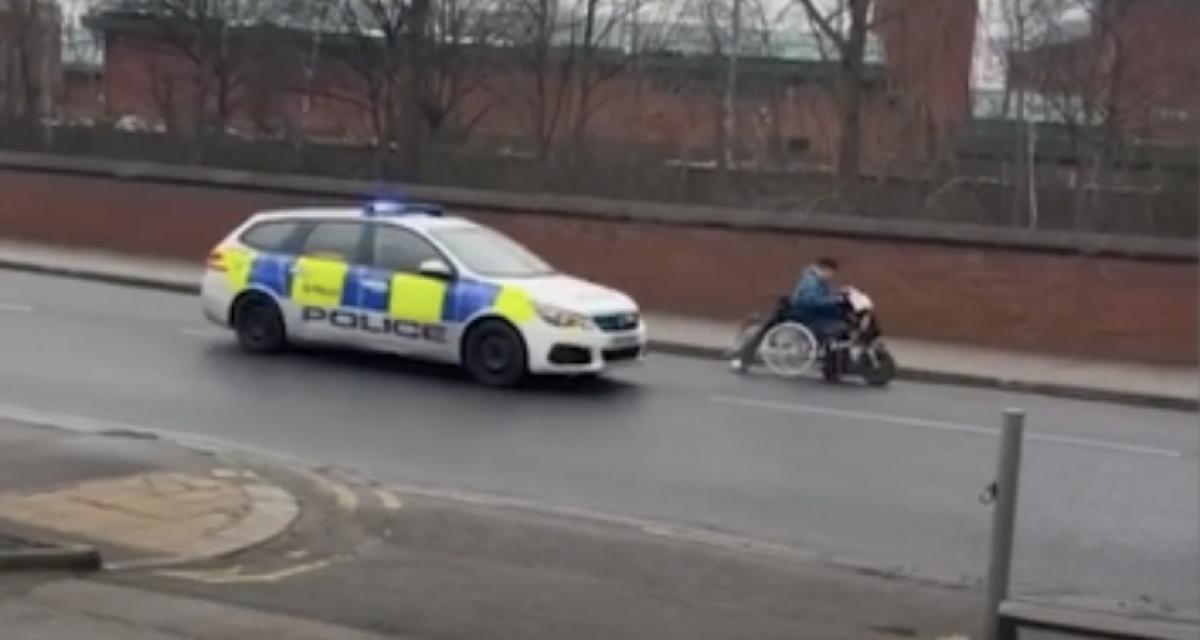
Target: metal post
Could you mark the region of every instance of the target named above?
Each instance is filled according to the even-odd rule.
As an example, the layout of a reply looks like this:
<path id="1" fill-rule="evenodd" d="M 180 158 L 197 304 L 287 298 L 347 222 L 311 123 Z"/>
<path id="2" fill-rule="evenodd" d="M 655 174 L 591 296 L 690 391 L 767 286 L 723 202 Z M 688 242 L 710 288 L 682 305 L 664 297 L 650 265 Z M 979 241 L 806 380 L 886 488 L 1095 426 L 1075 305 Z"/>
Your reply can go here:
<path id="1" fill-rule="evenodd" d="M 1013 640 L 1015 634 L 1011 624 L 1004 623 L 999 617 L 999 605 L 1007 598 L 1008 594 L 1018 492 L 1020 462 L 1025 414 L 1022 410 L 1010 409 L 1005 411 L 996 478 L 994 511 L 992 520 L 991 543 L 987 580 L 984 640 Z"/>

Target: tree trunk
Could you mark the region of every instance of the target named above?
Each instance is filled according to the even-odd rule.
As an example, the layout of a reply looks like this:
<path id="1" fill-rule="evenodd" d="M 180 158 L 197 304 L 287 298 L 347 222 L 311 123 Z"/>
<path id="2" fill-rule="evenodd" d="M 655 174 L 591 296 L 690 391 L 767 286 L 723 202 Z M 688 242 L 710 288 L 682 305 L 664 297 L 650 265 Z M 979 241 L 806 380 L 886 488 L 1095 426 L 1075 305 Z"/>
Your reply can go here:
<path id="1" fill-rule="evenodd" d="M 845 41 L 841 57 L 837 90 L 839 117 L 839 135 L 836 166 L 836 186 L 839 191 L 845 191 L 857 182 L 861 172 L 862 106 L 866 44 L 868 33 L 868 20 L 871 0 L 850 0 L 850 29 Z"/>
<path id="2" fill-rule="evenodd" d="M 40 36 L 38 8 L 36 0 L 20 0 L 15 3 L 14 28 L 16 32 L 15 41 L 16 75 L 20 78 L 15 81 L 10 77 L 9 91 L 18 93 L 20 98 L 16 105 L 17 119 L 27 131 L 32 131 L 32 127 L 36 125 L 41 109 L 41 93 L 39 61 L 45 53 L 38 38 Z"/>
<path id="3" fill-rule="evenodd" d="M 582 151 L 586 142 L 588 121 L 591 107 L 592 75 L 595 46 L 594 37 L 597 4 L 599 0 L 587 0 L 586 8 L 583 39 L 583 48 L 580 65 L 578 84 L 578 97 L 575 122 L 574 141 L 577 151 Z"/>
<path id="4" fill-rule="evenodd" d="M 427 45 L 428 23 L 430 15 L 430 0 L 412 0 L 408 40 L 408 60 L 411 76 L 409 85 L 403 95 L 400 149 L 400 172 L 404 180 L 415 182 L 420 180 L 423 171 L 427 127 L 424 114 L 424 99 L 429 74 Z"/>

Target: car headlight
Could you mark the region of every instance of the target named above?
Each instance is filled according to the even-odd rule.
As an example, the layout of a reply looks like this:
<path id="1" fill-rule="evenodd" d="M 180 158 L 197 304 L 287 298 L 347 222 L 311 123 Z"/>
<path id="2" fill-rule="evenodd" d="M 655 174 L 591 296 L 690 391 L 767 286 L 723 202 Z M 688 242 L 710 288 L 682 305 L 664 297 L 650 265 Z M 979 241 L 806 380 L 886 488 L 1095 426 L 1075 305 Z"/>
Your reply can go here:
<path id="1" fill-rule="evenodd" d="M 541 304 L 536 304 L 535 308 L 538 314 L 544 321 L 553 326 L 561 328 L 569 328 L 588 329 L 592 327 L 592 322 L 590 318 L 584 315 L 561 308 L 553 305 Z"/>

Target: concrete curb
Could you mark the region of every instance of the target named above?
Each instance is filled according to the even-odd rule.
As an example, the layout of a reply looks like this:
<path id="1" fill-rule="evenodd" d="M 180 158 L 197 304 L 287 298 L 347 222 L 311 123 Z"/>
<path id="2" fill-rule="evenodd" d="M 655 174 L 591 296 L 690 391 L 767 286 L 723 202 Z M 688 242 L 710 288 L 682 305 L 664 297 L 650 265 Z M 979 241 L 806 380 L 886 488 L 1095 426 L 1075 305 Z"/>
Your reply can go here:
<path id="1" fill-rule="evenodd" d="M 0 269 L 75 279 L 183 294 L 199 294 L 200 286 L 198 282 L 194 283 L 128 274 L 99 271 L 93 269 L 65 266 L 49 265 L 35 262 L 23 261 L 0 257 Z"/>
<path id="2" fill-rule="evenodd" d="M 1006 379 L 1000 377 L 914 368 L 901 366 L 898 372 L 898 379 L 924 383 L 1006 390 L 1061 398 L 1104 402 L 1188 412 L 1200 412 L 1200 399 L 1119 391 L 1053 383 Z M 80 267 L 62 266 L 10 259 L 0 257 L 0 269 L 5 269 L 183 294 L 194 295 L 200 292 L 200 284 L 196 282 L 101 271 Z M 724 359 L 724 350 L 701 345 L 651 339 L 649 347 L 652 352 L 706 359 Z"/>
<path id="3" fill-rule="evenodd" d="M 1187 412 L 1200 412 L 1200 400 L 1171 396 L 1155 395 L 1076 386 L 1054 383 L 1005 379 L 1000 377 L 912 368 L 901 366 L 897 373 L 897 379 L 924 383 L 1006 390 L 1060 398 L 1104 402 Z M 714 360 L 725 360 L 725 350 L 705 346 L 652 339 L 650 346 L 651 352 Z"/>
<path id="4" fill-rule="evenodd" d="M 144 557 L 119 561 L 105 561 L 99 550 L 89 544 L 76 543 L 77 539 L 111 545 L 117 549 L 134 550 L 139 547 L 128 542 L 89 535 L 89 531 L 60 529 L 29 519 L 3 519 L 6 530 L 19 540 L 31 540 L 35 546 L 9 551 L 0 550 L 0 570 L 93 570 L 116 571 L 165 569 L 228 558 L 268 544 L 285 534 L 300 517 L 303 509 L 300 499 L 283 487 L 251 471 L 249 475 L 242 474 L 240 483 L 229 482 L 244 499 L 241 504 L 247 508 L 242 516 L 229 526 L 205 533 L 200 539 L 208 542 L 189 544 L 190 549 L 143 551 Z M 0 420 L 66 432 L 102 435 L 115 433 L 131 434 L 169 441 L 177 446 L 203 453 L 212 453 L 234 447 L 202 446 L 178 434 L 135 426 L 83 421 L 67 416 L 14 411 L 10 407 L 0 406 Z M 236 469 L 241 470 L 246 466 L 232 460 Z"/>
<path id="5" fill-rule="evenodd" d="M 66 547 L 40 547 L 8 551 L 0 551 L 0 573 L 8 571 L 95 571 L 102 567 L 102 559 L 100 553 L 94 548 L 86 546 L 70 546 Z"/>

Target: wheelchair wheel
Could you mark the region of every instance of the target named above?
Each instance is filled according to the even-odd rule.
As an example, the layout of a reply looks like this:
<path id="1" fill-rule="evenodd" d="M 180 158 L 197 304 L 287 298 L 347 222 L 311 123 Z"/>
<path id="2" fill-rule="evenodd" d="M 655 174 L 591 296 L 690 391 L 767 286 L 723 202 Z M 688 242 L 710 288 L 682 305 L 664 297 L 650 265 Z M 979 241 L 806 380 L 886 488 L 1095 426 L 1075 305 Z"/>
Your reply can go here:
<path id="1" fill-rule="evenodd" d="M 762 360 L 773 373 L 782 377 L 797 377 L 805 373 L 812 365 L 818 355 L 818 344 L 816 338 L 808 328 L 796 322 L 784 322 L 769 330 L 763 340 L 759 350 Z"/>

